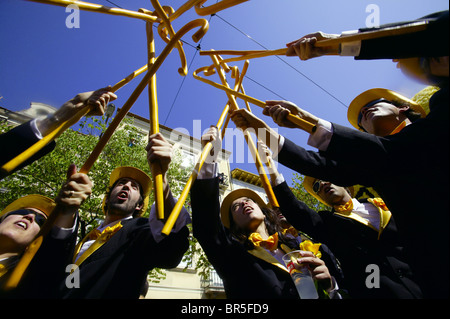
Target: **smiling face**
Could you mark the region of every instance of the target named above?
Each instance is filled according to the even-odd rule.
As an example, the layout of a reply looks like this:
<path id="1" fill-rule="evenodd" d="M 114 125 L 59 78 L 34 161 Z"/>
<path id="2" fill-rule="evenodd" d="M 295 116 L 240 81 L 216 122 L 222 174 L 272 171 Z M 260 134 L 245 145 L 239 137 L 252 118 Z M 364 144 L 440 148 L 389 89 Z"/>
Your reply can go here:
<path id="1" fill-rule="evenodd" d="M 45 214 L 38 210 L 33 208 L 26 208 L 28 213 L 22 210 L 18 211 L 12 211 L 5 216 L 0 224 L 0 241 L 3 247 L 3 250 L 7 250 L 12 253 L 19 253 L 22 251 L 32 242 L 39 231 L 43 220 L 47 218 Z M 20 212 L 20 214 L 16 214 L 16 212 Z"/>
<path id="2" fill-rule="evenodd" d="M 136 181 L 132 179 L 128 178 L 120 178 L 115 184 L 109 195 L 106 205 L 107 205 L 107 213 L 110 215 L 119 215 L 125 217 L 132 215 L 138 208 L 138 210 L 142 208 L 142 197 L 140 191 L 140 184 Z"/>
<path id="3" fill-rule="evenodd" d="M 234 222 L 239 228 L 248 230 L 251 232 L 255 231 L 258 226 L 265 220 L 265 216 L 258 205 L 251 199 L 247 197 L 242 197 L 233 201 L 230 208 L 232 217 Z"/>

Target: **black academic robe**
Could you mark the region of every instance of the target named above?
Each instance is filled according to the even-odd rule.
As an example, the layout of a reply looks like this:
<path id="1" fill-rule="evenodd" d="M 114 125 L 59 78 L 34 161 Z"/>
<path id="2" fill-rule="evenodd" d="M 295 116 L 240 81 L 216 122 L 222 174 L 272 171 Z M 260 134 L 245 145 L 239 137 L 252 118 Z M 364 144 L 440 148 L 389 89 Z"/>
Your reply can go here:
<path id="1" fill-rule="evenodd" d="M 219 183 L 218 178 L 195 181 L 191 191 L 191 201 L 193 218 L 193 233 L 202 247 L 208 259 L 223 281 L 227 298 L 234 299 L 286 299 L 299 298 L 297 291 L 288 271 L 272 256 L 263 248 L 249 250 L 236 240 L 222 224 L 219 215 L 220 210 L 219 193 Z M 338 266 L 327 264 L 332 274 L 340 276 Z M 324 246 L 326 250 L 324 254 L 327 260 L 335 260 L 327 253 L 328 249 Z M 340 282 L 340 277 L 335 279 Z"/>
<path id="2" fill-rule="evenodd" d="M 381 233 L 378 232 L 351 216 L 344 216 L 336 214 L 332 211 L 316 211 L 310 208 L 303 202 L 298 200 L 292 192 L 286 182 L 273 188 L 282 212 L 289 222 L 301 225 L 302 230 L 320 242 L 326 243 L 335 254 L 339 260 L 345 275 L 343 283 L 347 289 L 351 298 L 366 299 L 372 298 L 395 299 L 400 298 L 404 299 L 421 298 L 422 294 L 418 285 L 414 282 L 411 270 L 403 253 L 403 245 L 398 233 L 394 218 L 391 217 Z M 377 288 L 372 287 L 373 283 L 380 284 Z M 372 270 L 371 265 L 378 267 L 376 270 Z M 380 276 L 376 278 L 378 271 Z"/>
<path id="3" fill-rule="evenodd" d="M 136 218 L 122 221 L 123 227 L 116 233 L 101 247 L 90 256 L 79 266 L 80 288 L 67 289 L 64 285 L 62 295 L 63 299 L 84 298 L 94 299 L 103 298 L 112 298 L 123 299 L 138 298 L 143 283 L 146 279 L 148 272 L 154 268 L 173 268 L 178 265 L 187 249 L 189 244 L 188 239 L 189 231 L 186 226 L 179 231 L 171 234 L 158 243 L 154 240 L 147 218 Z"/>
<path id="4" fill-rule="evenodd" d="M 334 133 L 326 152 L 307 151 L 286 139 L 283 147 L 278 155 L 278 162 L 302 174 L 330 181 L 341 186 L 363 185 L 373 187 L 385 202 L 395 218 L 400 236 L 405 243 L 405 252 L 425 298 L 448 298 L 449 278 L 449 204 L 448 200 L 449 188 L 449 133 L 448 126 L 449 112 L 448 83 L 430 99 L 430 113 L 426 118 L 421 119 L 406 127 L 399 133 L 385 137 L 379 137 L 335 124 L 333 124 Z M 424 255 L 433 256 L 433 273 L 438 275 L 430 277 L 430 267 L 424 266 L 423 259 Z"/>

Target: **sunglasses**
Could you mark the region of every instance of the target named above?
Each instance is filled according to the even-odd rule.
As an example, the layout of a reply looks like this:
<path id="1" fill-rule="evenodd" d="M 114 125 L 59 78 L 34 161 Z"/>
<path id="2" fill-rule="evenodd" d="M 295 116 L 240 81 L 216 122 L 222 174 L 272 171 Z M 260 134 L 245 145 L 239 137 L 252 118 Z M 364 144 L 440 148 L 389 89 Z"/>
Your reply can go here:
<path id="1" fill-rule="evenodd" d="M 313 191 L 317 194 L 320 191 L 321 185 L 323 181 L 319 180 L 315 180 L 315 181 L 312 186 Z"/>
<path id="2" fill-rule="evenodd" d="M 34 214 L 35 216 L 34 220 L 41 228 L 47 219 L 44 215 L 40 214 L 35 211 L 27 209 L 20 209 L 7 213 L 4 218 L 11 215 L 19 215 L 23 216 L 31 214 Z"/>
<path id="3" fill-rule="evenodd" d="M 363 129 L 360 124 L 362 120 L 363 115 L 362 112 L 363 109 L 366 108 L 370 107 L 378 103 L 383 102 L 389 102 L 388 100 L 384 99 L 379 99 L 370 102 L 362 107 L 358 115 L 357 124 L 359 127 Z"/>

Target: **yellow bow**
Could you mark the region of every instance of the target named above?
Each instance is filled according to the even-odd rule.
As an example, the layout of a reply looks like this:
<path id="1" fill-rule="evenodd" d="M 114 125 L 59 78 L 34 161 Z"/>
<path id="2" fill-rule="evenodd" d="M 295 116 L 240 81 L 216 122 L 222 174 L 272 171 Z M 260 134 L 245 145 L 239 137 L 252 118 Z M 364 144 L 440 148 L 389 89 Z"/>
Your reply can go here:
<path id="1" fill-rule="evenodd" d="M 110 238 L 116 231 L 118 231 L 122 226 L 120 222 L 118 223 L 117 223 L 113 226 L 109 226 L 107 227 L 102 231 L 101 232 L 97 229 L 92 230 L 88 235 L 89 240 L 95 240 L 102 235 L 103 235 L 103 238 L 108 237 L 108 234 Z"/>
<path id="2" fill-rule="evenodd" d="M 74 257 L 74 261 L 84 243 L 89 240 L 95 240 L 94 244 L 86 251 L 84 253 L 79 259 L 85 260 L 91 254 L 105 243 L 119 230 L 124 226 L 119 222 L 113 226 L 108 226 L 101 232 L 97 229 L 92 230 L 76 247 Z"/>
<path id="3" fill-rule="evenodd" d="M 316 257 L 321 258 L 322 256 L 322 255 L 319 249 L 320 249 L 321 243 L 313 243 L 309 240 L 305 240 L 301 242 L 299 246 L 301 251 L 308 251 L 313 252 L 313 253 Z"/>
<path id="4" fill-rule="evenodd" d="M 264 248 L 268 249 L 272 251 L 278 248 L 278 233 L 273 234 L 273 235 L 268 237 L 268 239 L 264 240 L 259 233 L 255 232 L 249 236 L 249 240 L 256 246 L 260 246 Z"/>
<path id="5" fill-rule="evenodd" d="M 380 208 L 385 211 L 389 211 L 389 210 L 384 201 L 382 200 L 384 199 L 378 198 L 374 198 L 370 201 L 372 201 L 374 205 Z"/>
<path id="6" fill-rule="evenodd" d="M 348 202 L 342 205 L 338 205 L 334 206 L 335 211 L 339 213 L 349 213 L 353 211 L 353 202 L 354 201 L 350 200 Z"/>

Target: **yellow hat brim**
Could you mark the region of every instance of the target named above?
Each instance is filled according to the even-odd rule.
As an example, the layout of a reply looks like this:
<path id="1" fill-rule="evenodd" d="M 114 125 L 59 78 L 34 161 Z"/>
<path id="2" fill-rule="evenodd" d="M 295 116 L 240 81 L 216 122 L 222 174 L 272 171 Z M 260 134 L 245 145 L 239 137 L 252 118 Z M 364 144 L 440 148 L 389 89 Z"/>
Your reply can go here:
<path id="1" fill-rule="evenodd" d="M 226 228 L 230 228 L 230 210 L 232 202 L 239 198 L 246 197 L 251 199 L 258 204 L 260 208 L 268 207 L 262 198 L 255 192 L 249 189 L 242 188 L 233 191 L 228 194 L 222 202 L 220 213 L 221 220 L 223 224 Z"/>
<path id="2" fill-rule="evenodd" d="M 10 212 L 21 209 L 29 208 L 33 208 L 38 210 L 44 213 L 48 217 L 55 207 L 56 205 L 55 201 L 45 196 L 36 194 L 31 194 L 33 195 L 28 195 L 20 198 L 11 203 L 0 212 L 0 217 Z"/>
<path id="3" fill-rule="evenodd" d="M 360 111 L 364 106 L 373 101 L 380 99 L 384 99 L 388 100 L 402 103 L 406 103 L 415 111 L 421 114 L 422 118 L 426 116 L 426 112 L 421 106 L 421 105 L 410 99 L 402 95 L 390 90 L 382 88 L 375 88 L 366 91 L 357 96 L 350 104 L 348 109 L 347 116 L 348 120 L 352 126 L 359 130 L 363 131 L 358 125 L 358 118 Z"/>

